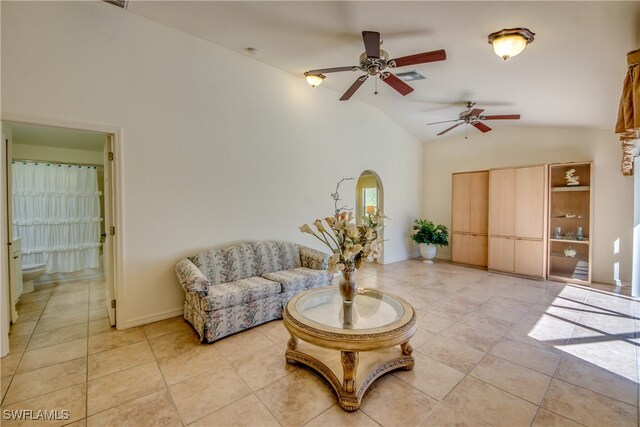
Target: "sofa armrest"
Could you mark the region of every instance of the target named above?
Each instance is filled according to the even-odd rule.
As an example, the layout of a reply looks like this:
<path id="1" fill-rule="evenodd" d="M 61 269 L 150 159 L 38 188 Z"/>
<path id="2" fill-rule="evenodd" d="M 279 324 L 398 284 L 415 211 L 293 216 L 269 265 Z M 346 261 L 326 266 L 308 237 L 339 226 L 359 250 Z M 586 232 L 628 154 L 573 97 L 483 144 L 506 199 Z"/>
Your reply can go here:
<path id="1" fill-rule="evenodd" d="M 330 258 L 330 255 L 320 251 L 304 246 L 300 246 L 299 251 L 300 251 L 301 263 L 302 267 L 319 270 L 328 270 L 328 262 Z"/>
<path id="2" fill-rule="evenodd" d="M 196 292 L 201 296 L 207 295 L 210 287 L 210 283 L 208 279 L 194 263 L 185 258 L 177 262 L 175 270 L 181 285 L 186 292 Z"/>

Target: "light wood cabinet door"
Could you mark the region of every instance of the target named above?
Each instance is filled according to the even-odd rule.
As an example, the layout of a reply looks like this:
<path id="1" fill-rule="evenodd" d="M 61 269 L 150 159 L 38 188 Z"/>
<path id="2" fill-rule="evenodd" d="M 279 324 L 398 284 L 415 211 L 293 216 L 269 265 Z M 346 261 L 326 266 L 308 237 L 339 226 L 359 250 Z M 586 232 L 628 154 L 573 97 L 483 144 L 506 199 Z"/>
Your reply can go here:
<path id="1" fill-rule="evenodd" d="M 468 198 L 469 204 L 469 232 L 479 234 L 488 234 L 488 209 L 489 187 L 489 171 L 483 172 L 476 172 L 469 174 L 469 194 Z"/>
<path id="2" fill-rule="evenodd" d="M 489 176 L 489 234 L 500 236 L 514 236 L 515 228 L 515 201 L 516 181 L 515 183 L 516 171 L 512 167 L 511 169 L 505 169 L 491 170 Z"/>
<path id="3" fill-rule="evenodd" d="M 468 264 L 470 259 L 469 254 L 469 234 L 452 233 L 451 237 L 452 253 L 452 261 L 457 263 L 461 263 Z"/>
<path id="4" fill-rule="evenodd" d="M 472 235 L 467 236 L 469 237 L 468 251 L 469 257 L 469 264 L 476 266 L 483 267 L 487 267 L 488 259 L 488 240 L 487 236 L 479 235 Z"/>
<path id="5" fill-rule="evenodd" d="M 488 268 L 490 269 L 508 272 L 514 272 L 514 256 L 515 244 L 514 246 L 515 239 L 503 237 L 489 237 L 489 251 Z"/>
<path id="6" fill-rule="evenodd" d="M 515 178 L 515 236 L 534 239 L 541 239 L 544 237 L 545 199 L 545 166 L 536 166 L 516 169 Z"/>
<path id="7" fill-rule="evenodd" d="M 470 210 L 470 182 L 471 178 L 469 173 L 452 174 L 452 219 L 451 232 L 469 232 Z"/>
<path id="8" fill-rule="evenodd" d="M 544 248 L 544 242 L 541 240 L 525 240 L 517 239 L 515 242 L 515 273 L 525 275 L 540 277 L 545 277 L 544 259 L 545 257 Z"/>

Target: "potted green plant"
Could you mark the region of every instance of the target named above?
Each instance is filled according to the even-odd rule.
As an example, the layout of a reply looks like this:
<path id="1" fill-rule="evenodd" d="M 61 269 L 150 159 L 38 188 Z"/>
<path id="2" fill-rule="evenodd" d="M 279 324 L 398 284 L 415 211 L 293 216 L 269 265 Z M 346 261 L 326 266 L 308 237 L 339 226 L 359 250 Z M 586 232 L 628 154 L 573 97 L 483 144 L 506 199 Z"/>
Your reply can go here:
<path id="1" fill-rule="evenodd" d="M 415 219 L 413 229 L 414 233 L 411 237 L 414 242 L 419 246 L 421 256 L 425 259 L 424 263 L 433 263 L 432 259 L 436 256 L 436 246 L 448 246 L 448 229 L 443 225 L 435 225 L 432 221 L 424 219 Z"/>

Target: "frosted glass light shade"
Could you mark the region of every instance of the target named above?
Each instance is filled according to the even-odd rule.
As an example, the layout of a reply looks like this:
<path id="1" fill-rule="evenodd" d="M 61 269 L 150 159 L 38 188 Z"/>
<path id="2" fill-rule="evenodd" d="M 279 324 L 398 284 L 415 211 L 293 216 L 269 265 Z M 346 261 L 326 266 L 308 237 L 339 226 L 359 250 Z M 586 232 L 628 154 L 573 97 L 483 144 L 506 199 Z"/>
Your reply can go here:
<path id="1" fill-rule="evenodd" d="M 493 47 L 495 54 L 505 60 L 517 55 L 523 51 L 527 45 L 533 41 L 535 33 L 525 28 L 515 28 L 511 29 L 506 29 L 493 33 L 488 36 L 489 42 Z"/>
<path id="2" fill-rule="evenodd" d="M 497 38 L 493 42 L 493 47 L 495 54 L 505 60 L 509 58 L 517 55 L 522 52 L 525 48 L 527 44 L 527 40 L 521 35 L 517 34 L 518 35 L 509 35 Z"/>
<path id="3" fill-rule="evenodd" d="M 323 81 L 325 77 L 321 74 L 318 75 L 305 73 L 305 75 L 307 83 L 313 87 L 320 85 Z"/>

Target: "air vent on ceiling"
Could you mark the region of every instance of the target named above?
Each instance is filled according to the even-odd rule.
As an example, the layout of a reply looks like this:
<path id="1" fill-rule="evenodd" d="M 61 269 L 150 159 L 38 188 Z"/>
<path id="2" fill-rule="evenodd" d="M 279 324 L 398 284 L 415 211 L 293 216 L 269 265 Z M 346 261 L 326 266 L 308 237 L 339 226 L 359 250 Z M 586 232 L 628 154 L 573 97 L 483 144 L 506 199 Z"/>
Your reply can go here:
<path id="1" fill-rule="evenodd" d="M 404 72 L 400 73 L 396 73 L 397 77 L 404 81 L 409 81 L 422 80 L 426 78 L 415 70 L 413 71 Z"/>
<path id="2" fill-rule="evenodd" d="M 122 8 L 125 9 L 127 9 L 129 0 L 102 0 L 106 2 Z"/>

